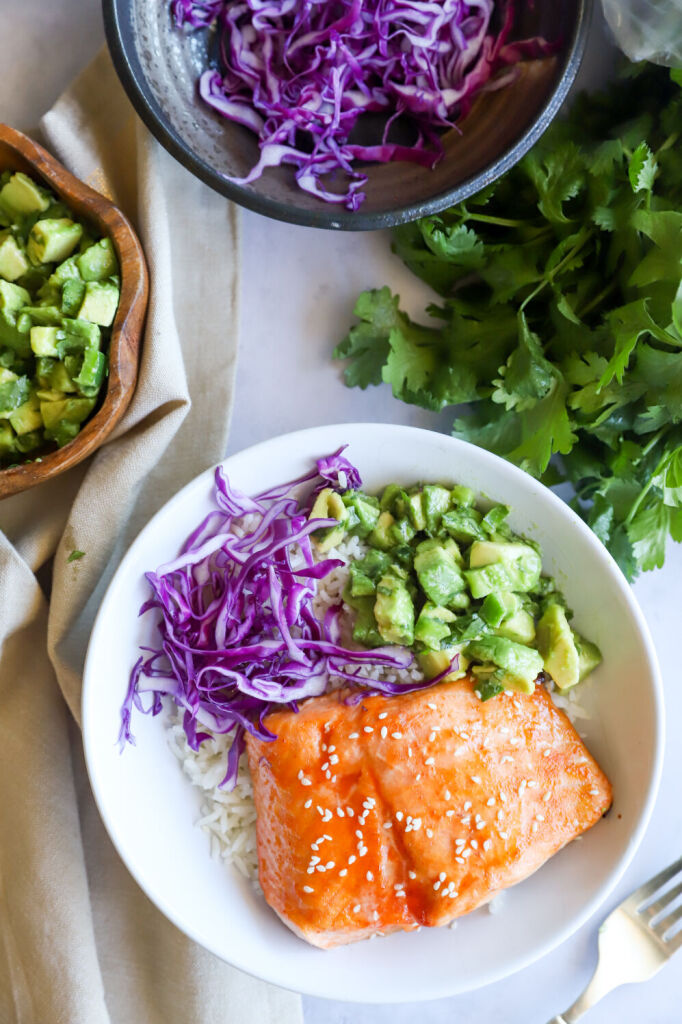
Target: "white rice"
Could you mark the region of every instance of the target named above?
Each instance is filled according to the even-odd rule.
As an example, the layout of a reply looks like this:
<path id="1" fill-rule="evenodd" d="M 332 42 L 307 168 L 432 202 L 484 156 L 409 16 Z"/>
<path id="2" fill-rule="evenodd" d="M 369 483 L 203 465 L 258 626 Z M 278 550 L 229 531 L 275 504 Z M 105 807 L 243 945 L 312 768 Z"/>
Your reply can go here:
<path id="1" fill-rule="evenodd" d="M 200 816 L 196 823 L 209 836 L 211 855 L 235 866 L 244 876 L 256 882 L 258 877 L 256 837 L 256 815 L 252 783 L 245 755 L 240 761 L 237 783 L 231 793 L 219 785 L 225 775 L 227 754 L 232 742 L 231 737 L 219 735 L 203 742 L 197 751 L 191 750 L 182 725 L 183 709 L 175 708 L 169 726 L 169 743 L 191 783 L 202 791 Z"/>
<path id="2" fill-rule="evenodd" d="M 174 708 L 169 723 L 169 744 L 193 786 L 201 790 L 200 816 L 196 823 L 209 836 L 211 855 L 233 865 L 258 888 L 258 868 L 256 834 L 256 815 L 252 783 L 245 755 L 240 760 L 237 783 L 231 792 L 219 786 L 225 775 L 227 755 L 232 741 L 230 736 L 217 735 L 202 743 L 198 751 L 191 750 L 182 725 L 183 709 Z M 367 549 L 359 538 L 354 537 L 346 540 L 336 548 L 326 553 L 325 557 L 342 559 L 346 564 L 335 569 L 318 583 L 312 610 L 321 621 L 330 607 L 340 604 L 349 575 L 348 562 L 363 556 Z M 419 682 L 424 678 L 417 667 L 389 672 L 376 666 L 363 666 L 360 673 L 365 679 L 381 678 L 389 682 Z M 574 691 L 569 691 L 568 697 L 560 695 L 550 681 L 548 688 L 554 703 L 565 711 L 573 723 L 591 715 L 576 701 Z M 342 643 L 351 645 L 351 613 L 341 618 Z M 500 894 L 488 903 L 490 914 L 501 910 L 504 894 Z M 332 687 L 343 682 L 331 680 Z"/>

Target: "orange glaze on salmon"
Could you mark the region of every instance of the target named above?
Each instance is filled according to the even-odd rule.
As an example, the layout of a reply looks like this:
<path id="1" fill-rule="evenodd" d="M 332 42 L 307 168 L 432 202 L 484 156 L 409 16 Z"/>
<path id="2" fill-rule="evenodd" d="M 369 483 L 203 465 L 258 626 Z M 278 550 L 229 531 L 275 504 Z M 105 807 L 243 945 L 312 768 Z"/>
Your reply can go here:
<path id="1" fill-rule="evenodd" d="M 527 877 L 563 846 L 596 823 L 612 803 L 611 786 L 567 719 L 540 684 L 533 695 L 503 694 L 483 703 L 474 695 L 472 680 L 459 680 L 409 694 L 370 697 L 353 706 L 344 704 L 342 691 L 307 701 L 297 714 L 286 709 L 269 715 L 265 722 L 278 738 L 270 743 L 248 737 L 248 757 L 255 792 L 260 883 L 268 903 L 294 932 L 314 945 L 326 948 L 383 933 L 445 924 L 487 902 L 497 892 Z"/>

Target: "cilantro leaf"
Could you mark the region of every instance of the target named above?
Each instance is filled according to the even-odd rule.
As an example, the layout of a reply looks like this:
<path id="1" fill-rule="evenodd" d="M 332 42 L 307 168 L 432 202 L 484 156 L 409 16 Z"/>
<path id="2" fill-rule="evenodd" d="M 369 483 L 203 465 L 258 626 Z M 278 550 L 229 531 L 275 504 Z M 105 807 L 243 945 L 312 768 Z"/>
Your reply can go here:
<path id="1" fill-rule="evenodd" d="M 391 329 L 389 336 L 390 351 L 382 371 L 382 379 L 391 385 L 395 397 L 401 398 L 407 390 L 415 395 L 428 390 L 428 383 L 434 375 L 437 364 L 437 355 L 426 328 L 420 329 L 411 324 Z"/>
<path id="2" fill-rule="evenodd" d="M 585 182 L 586 171 L 584 159 L 574 142 L 567 142 L 553 150 L 540 146 L 533 150 L 522 162 L 525 171 L 537 189 L 538 197 L 538 208 L 548 221 L 555 223 L 567 223 L 569 219 L 563 209 L 564 203 L 576 196 Z"/>
<path id="3" fill-rule="evenodd" d="M 383 365 L 390 351 L 389 335 L 401 315 L 398 310 L 398 299 L 393 297 L 389 289 L 385 287 L 381 289 L 364 292 L 357 301 L 354 312 L 363 322 L 351 328 L 347 335 L 337 346 L 334 351 L 334 357 L 342 359 L 349 358 L 353 360 L 343 373 L 347 386 L 358 386 L 364 389 L 371 384 L 376 385 L 381 382 Z"/>
<path id="4" fill-rule="evenodd" d="M 443 301 L 428 306 L 429 326 L 411 320 L 388 289 L 363 293 L 355 310 L 360 319 L 336 349 L 335 356 L 348 359 L 345 382 L 363 387 L 385 382 L 401 400 L 435 410 L 453 407 L 453 434 L 510 459 L 549 485 L 559 482 L 574 486 L 574 504 L 630 579 L 663 562 L 667 536 L 682 541 L 682 109 L 681 74 L 644 64 L 625 67 L 621 79 L 602 93 L 576 98 L 566 118 L 555 121 L 540 143 L 516 166 L 483 192 L 438 214 L 395 229 L 393 248 L 413 272 L 437 291 Z"/>
<path id="5" fill-rule="evenodd" d="M 628 172 L 631 185 L 635 192 L 643 191 L 651 192 L 658 167 L 656 160 L 648 145 L 643 140 L 634 152 L 629 163 Z"/>
<path id="6" fill-rule="evenodd" d="M 15 379 L 11 379 L 6 381 L 0 385 L 0 417 L 5 417 L 29 399 L 31 387 L 30 377 L 26 376 L 20 376 Z"/>
<path id="7" fill-rule="evenodd" d="M 453 262 L 462 267 L 478 268 L 482 266 L 485 258 L 484 253 L 484 247 L 474 230 L 464 224 L 446 225 L 436 217 L 422 224 L 422 236 L 429 250 L 442 261 Z"/>
<path id="8" fill-rule="evenodd" d="M 665 546 L 670 523 L 669 518 L 669 510 L 661 501 L 654 505 L 641 511 L 627 527 L 628 537 L 632 545 L 634 557 L 645 571 L 662 567 L 665 557 Z"/>
<path id="9" fill-rule="evenodd" d="M 568 454 L 577 440 L 577 435 L 573 430 L 566 406 L 568 387 L 562 378 L 557 377 L 549 394 L 532 408 L 521 414 L 522 426 L 522 439 L 520 444 L 509 453 L 508 457 L 533 475 L 540 476 L 546 469 L 553 453 Z"/>
<path id="10" fill-rule="evenodd" d="M 67 559 L 67 563 L 70 563 L 79 560 L 85 556 L 85 552 L 78 550 L 72 550 Z"/>
<path id="11" fill-rule="evenodd" d="M 625 306 L 620 307 L 608 313 L 607 320 L 614 339 L 614 353 L 607 365 L 599 382 L 600 388 L 604 388 L 615 378 L 622 384 L 625 372 L 636 345 L 643 334 L 650 334 L 664 342 L 669 340 L 666 332 L 662 330 L 649 314 L 646 299 L 642 298 Z"/>
<path id="12" fill-rule="evenodd" d="M 556 370 L 548 360 L 544 357 L 538 336 L 530 331 L 524 311 L 520 311 L 518 316 L 519 328 L 519 344 L 500 371 L 502 375 L 501 379 L 494 381 L 497 387 L 492 396 L 494 402 L 505 405 L 508 410 L 515 408 L 519 411 L 530 408 L 539 400 L 547 396 L 552 389 L 556 378 Z"/>

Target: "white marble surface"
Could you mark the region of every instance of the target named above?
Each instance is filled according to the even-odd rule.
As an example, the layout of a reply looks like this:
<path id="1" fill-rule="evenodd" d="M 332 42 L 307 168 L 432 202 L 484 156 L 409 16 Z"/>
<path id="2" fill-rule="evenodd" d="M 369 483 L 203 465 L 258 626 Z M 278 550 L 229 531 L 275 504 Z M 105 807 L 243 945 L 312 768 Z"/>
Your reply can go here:
<path id="1" fill-rule="evenodd" d="M 414 313 L 422 309 L 428 293 L 390 253 L 386 234 L 334 234 L 280 224 L 244 211 L 241 343 L 237 396 L 230 443 L 231 452 L 275 434 L 319 423 L 370 420 L 412 423 L 447 431 L 450 419 L 398 404 L 384 387 L 363 392 L 344 388 L 340 366 L 331 363 L 331 349 L 350 323 L 352 303 L 362 288 L 390 284 Z M 310 999 L 304 1001 L 306 1024 L 528 1024 L 541 1024 L 571 1002 L 587 981 L 595 960 L 597 928 L 601 913 L 559 949 L 515 977 L 461 997 L 418 1005 L 364 1006 Z M 97 0 L 0 0 L 0 25 L 12 18 L 12 44 L 3 48 L 3 72 L 0 90 L 0 120 L 26 130 L 33 129 L 42 113 L 103 42 L 101 19 Z M 634 588 L 649 623 L 659 653 L 666 691 L 668 738 L 662 786 L 648 834 L 624 878 L 604 908 L 603 914 L 630 890 L 682 853 L 682 803 L 679 792 L 682 769 L 682 747 L 678 733 L 682 719 L 682 690 L 677 643 L 682 601 L 682 548 L 670 549 L 664 569 L 638 580 Z M 622 988 L 608 997 L 589 1015 L 592 1024 L 674 1024 L 682 1019 L 682 955 L 647 985 Z M 601 77 L 610 57 L 598 19 L 583 81 L 589 83 Z"/>

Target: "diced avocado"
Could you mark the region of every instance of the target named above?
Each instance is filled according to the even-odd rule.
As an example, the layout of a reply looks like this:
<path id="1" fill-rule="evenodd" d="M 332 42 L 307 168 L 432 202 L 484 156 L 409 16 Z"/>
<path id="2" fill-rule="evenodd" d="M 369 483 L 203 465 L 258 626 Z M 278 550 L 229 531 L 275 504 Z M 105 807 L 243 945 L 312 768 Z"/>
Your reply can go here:
<path id="1" fill-rule="evenodd" d="M 49 278 L 46 267 L 35 267 L 31 265 L 19 282 L 25 288 L 34 296 L 34 300 L 37 299 L 41 301 L 46 300 L 53 304 L 59 293 L 58 289 L 54 289 L 48 285 Z"/>
<path id="2" fill-rule="evenodd" d="M 15 434 L 8 420 L 4 419 L 0 421 L 0 459 L 12 454 L 15 452 Z"/>
<path id="3" fill-rule="evenodd" d="M 111 240 L 107 237 L 91 245 L 77 257 L 78 268 L 84 281 L 101 281 L 118 273 L 118 263 Z"/>
<path id="4" fill-rule="evenodd" d="M 80 280 L 80 273 L 77 261 L 78 257 L 74 255 L 59 264 L 48 278 L 48 284 L 60 289 L 67 280 Z"/>
<path id="5" fill-rule="evenodd" d="M 505 637 L 522 644 L 530 645 L 534 642 L 536 635 L 535 623 L 533 617 L 527 610 L 520 608 L 516 613 L 504 621 L 496 630 L 499 636 Z"/>
<path id="6" fill-rule="evenodd" d="M 51 200 L 50 194 L 39 186 L 30 178 L 21 172 L 14 173 L 0 191 L 0 203 L 11 213 L 21 216 L 38 212 L 44 212 L 49 207 Z"/>
<path id="7" fill-rule="evenodd" d="M 414 538 L 416 531 L 410 519 L 406 515 L 394 521 L 389 528 L 389 536 L 393 544 L 397 546 L 408 544 Z"/>
<path id="8" fill-rule="evenodd" d="M 14 236 L 10 231 L 0 232 L 0 276 L 9 282 L 13 282 L 24 275 L 29 268 L 29 263 L 25 253 Z"/>
<path id="9" fill-rule="evenodd" d="M 551 603 L 537 624 L 537 647 L 543 659 L 545 670 L 562 691 L 570 689 L 580 681 L 580 662 L 578 650 L 564 609 L 558 603 Z"/>
<path id="10" fill-rule="evenodd" d="M 62 401 L 67 397 L 64 392 L 56 391 L 51 389 L 39 388 L 35 392 L 38 399 L 42 402 Z"/>
<path id="11" fill-rule="evenodd" d="M 454 681 L 466 675 L 469 659 L 464 655 L 459 647 L 454 646 L 435 650 L 429 650 L 418 653 L 417 658 L 421 669 L 427 679 L 433 679 L 445 672 L 452 663 L 454 658 L 458 658 L 456 665 L 450 673 L 443 677 L 443 681 Z"/>
<path id="12" fill-rule="evenodd" d="M 531 694 L 534 690 L 535 680 L 543 669 L 543 659 L 536 650 L 499 636 L 485 636 L 468 644 L 466 652 L 470 657 L 485 663 L 491 663 L 502 669 L 509 682 L 508 688 Z"/>
<path id="13" fill-rule="evenodd" d="M 110 326 L 114 320 L 119 300 L 119 290 L 116 284 L 110 281 L 102 282 L 91 281 L 86 283 L 85 294 L 80 308 L 78 312 L 78 317 L 92 322 L 101 326 Z"/>
<path id="14" fill-rule="evenodd" d="M 44 442 L 42 430 L 36 429 L 17 436 L 15 442 L 16 448 L 18 453 L 25 454 L 36 450 L 42 447 Z"/>
<path id="15" fill-rule="evenodd" d="M 374 596 L 363 596 L 353 597 L 347 585 L 342 596 L 344 601 L 353 611 L 353 639 L 358 643 L 366 647 L 374 647 L 381 646 L 384 642 L 378 631 L 374 614 Z"/>
<path id="16" fill-rule="evenodd" d="M 455 540 L 465 543 L 470 543 L 478 539 L 483 539 L 485 535 L 480 525 L 482 516 L 475 508 L 466 506 L 453 508 L 442 516 L 442 526 Z"/>
<path id="17" fill-rule="evenodd" d="M 436 605 L 447 606 L 457 594 L 465 589 L 465 581 L 456 559 L 455 550 L 458 555 L 458 549 L 449 547 L 447 541 L 442 543 L 434 539 L 427 539 L 417 546 L 414 558 L 414 568 L 422 588 L 430 601 Z"/>
<path id="18" fill-rule="evenodd" d="M 475 692 L 479 697 L 482 702 L 484 702 L 503 692 L 506 687 L 508 689 L 512 687 L 504 685 L 508 682 L 502 669 L 498 668 L 493 665 L 481 665 L 472 667 L 472 674 L 475 679 Z"/>
<path id="19" fill-rule="evenodd" d="M 350 565 L 350 589 L 353 597 L 363 597 L 373 595 L 376 591 L 376 583 L 359 569 L 357 562 Z"/>
<path id="20" fill-rule="evenodd" d="M 527 592 L 537 586 L 541 571 L 541 559 L 537 552 L 529 545 L 518 542 L 475 541 L 470 548 L 470 570 L 465 573 L 473 597 L 477 599 L 499 590 L 518 592 Z"/>
<path id="21" fill-rule="evenodd" d="M 75 438 L 80 430 L 80 424 L 66 420 L 60 420 L 49 430 L 45 428 L 45 437 L 49 440 L 54 441 L 60 448 L 63 447 Z"/>
<path id="22" fill-rule="evenodd" d="M 86 350 L 81 368 L 74 381 L 80 393 L 89 397 L 95 397 L 98 393 L 104 377 L 107 363 L 105 354 L 97 349 L 90 348 Z"/>
<path id="23" fill-rule="evenodd" d="M 30 328 L 30 342 L 31 348 L 35 355 L 40 356 L 57 356 L 58 352 L 57 348 L 58 330 L 57 326 L 35 326 Z"/>
<path id="24" fill-rule="evenodd" d="M 51 285 L 45 280 L 39 291 L 37 308 L 49 307 L 61 310 L 62 296 L 60 288 Z M 27 279 L 23 277 L 22 281 Z"/>
<path id="25" fill-rule="evenodd" d="M 472 544 L 469 555 L 469 565 L 472 569 L 502 562 L 507 563 L 513 563 L 530 553 L 535 559 L 539 558 L 536 551 L 528 545 L 515 542 L 498 542 L 486 540 L 476 542 Z"/>
<path id="26" fill-rule="evenodd" d="M 474 505 L 476 496 L 474 491 L 469 487 L 462 485 L 455 485 L 450 493 L 452 502 L 454 504 L 461 507 L 469 507 Z"/>
<path id="27" fill-rule="evenodd" d="M 4 280 L 0 280 L 0 309 L 9 313 L 18 313 L 19 310 L 30 303 L 31 299 L 29 292 L 24 288 L 17 284 Z"/>
<path id="28" fill-rule="evenodd" d="M 579 660 L 579 682 L 581 682 L 602 662 L 602 656 L 600 650 L 595 644 L 587 640 L 577 632 L 573 631 L 573 635 L 574 641 L 578 650 Z"/>
<path id="29" fill-rule="evenodd" d="M 410 646 L 414 641 L 414 604 L 405 583 L 394 575 L 389 573 L 384 575 L 378 583 L 374 610 L 374 615 L 379 633 L 385 642 Z"/>
<path id="30" fill-rule="evenodd" d="M 29 398 L 31 389 L 30 381 L 27 376 L 19 376 L 4 368 L 0 368 L 0 417 L 7 418 Z"/>
<path id="31" fill-rule="evenodd" d="M 450 492 L 444 487 L 432 484 L 424 485 L 422 493 L 422 499 L 425 521 L 425 528 L 430 534 L 434 534 L 440 529 L 443 515 L 450 509 Z"/>
<path id="32" fill-rule="evenodd" d="M 40 410 L 40 403 L 34 393 L 28 400 L 16 408 L 8 417 L 10 423 L 17 435 L 23 435 L 39 429 L 43 426 L 43 422 Z"/>
<path id="33" fill-rule="evenodd" d="M 364 599 L 370 603 L 355 608 L 355 616 L 353 628 L 353 638 L 356 642 L 361 644 L 366 647 L 374 647 L 381 646 L 384 642 L 378 631 L 373 610 L 373 599 Z"/>
<path id="34" fill-rule="evenodd" d="M 350 574 L 350 591 L 353 597 L 358 597 L 372 595 L 376 592 L 376 585 L 378 581 L 389 569 L 391 562 L 390 558 L 385 552 L 371 548 L 363 558 L 351 562 L 349 570 Z"/>
<path id="35" fill-rule="evenodd" d="M 509 534 L 509 529 L 506 524 L 506 520 L 510 512 L 510 507 L 502 505 L 495 505 L 484 516 L 481 522 L 481 527 L 489 537 L 497 538 L 500 534 L 505 535 Z"/>
<path id="36" fill-rule="evenodd" d="M 53 305 L 43 304 L 45 305 L 27 306 L 23 307 L 22 313 L 31 318 L 31 323 L 43 326 L 60 326 L 62 322 L 62 315 L 59 308 Z"/>
<path id="37" fill-rule="evenodd" d="M 408 495 L 407 502 L 407 514 L 412 525 L 415 531 L 423 531 L 426 527 L 426 520 L 423 499 L 423 492 L 418 491 Z"/>
<path id="38" fill-rule="evenodd" d="M 83 226 L 66 217 L 39 220 L 33 226 L 29 234 L 27 249 L 28 256 L 31 262 L 36 265 L 44 263 L 59 262 L 69 257 L 77 245 L 83 232 Z"/>
<path id="39" fill-rule="evenodd" d="M 509 592 L 500 591 L 486 596 L 481 606 L 480 613 L 483 619 L 493 628 L 497 628 L 506 620 L 512 617 L 521 607 L 521 602 L 517 595 Z"/>
<path id="40" fill-rule="evenodd" d="M 325 553 L 342 541 L 346 532 L 345 522 L 348 516 L 347 510 L 340 495 L 330 488 L 324 488 L 317 495 L 308 519 L 337 519 L 337 526 L 322 527 L 311 535 L 311 539 L 319 553 Z"/>
<path id="41" fill-rule="evenodd" d="M 76 391 L 76 387 L 67 371 L 63 362 L 55 360 L 49 357 L 38 357 L 36 365 L 36 376 L 38 381 L 41 386 L 55 391 L 72 392 Z"/>
<path id="42" fill-rule="evenodd" d="M 85 284 L 77 278 L 68 278 L 63 285 L 61 299 L 61 312 L 68 317 L 75 317 L 82 304 L 85 292 Z"/>
<path id="43" fill-rule="evenodd" d="M 31 322 L 30 317 L 19 314 L 14 310 L 0 309 L 0 345 L 12 350 L 17 358 L 24 359 L 31 355 L 30 340 L 30 332 Z M 0 281 L 0 285 L 5 282 Z"/>
<path id="44" fill-rule="evenodd" d="M 440 650 L 442 641 L 450 635 L 450 624 L 455 620 L 455 614 L 447 608 L 435 605 L 427 601 L 424 605 L 418 617 L 414 633 L 415 638 L 426 646 L 435 650 Z"/>
<path id="45" fill-rule="evenodd" d="M 99 326 L 86 320 L 62 317 L 61 322 L 63 336 L 60 340 L 60 352 L 63 354 L 80 352 L 87 348 L 99 348 L 101 343 L 101 332 Z"/>
<path id="46" fill-rule="evenodd" d="M 380 511 L 386 511 L 393 512 L 396 499 L 402 495 L 403 490 L 399 485 L 392 483 L 386 486 L 383 491 L 380 500 Z"/>
<path id="47" fill-rule="evenodd" d="M 390 529 L 395 521 L 394 517 L 389 511 L 382 511 L 379 516 L 376 526 L 368 538 L 370 544 L 374 547 L 385 551 L 389 549 L 393 546 L 393 540 L 390 533 Z"/>
<path id="48" fill-rule="evenodd" d="M 60 402 L 43 402 L 40 406 L 41 413 L 47 434 L 52 432 L 60 423 L 65 422 L 78 425 L 86 419 L 94 407 L 94 400 L 89 398 L 67 398 Z"/>
<path id="49" fill-rule="evenodd" d="M 353 509 L 357 518 L 357 522 L 353 528 L 353 533 L 363 537 L 367 536 L 376 526 L 379 516 L 379 504 L 377 499 L 366 495 L 358 491 L 349 491 L 342 496 L 344 503 L 348 509 Z"/>

